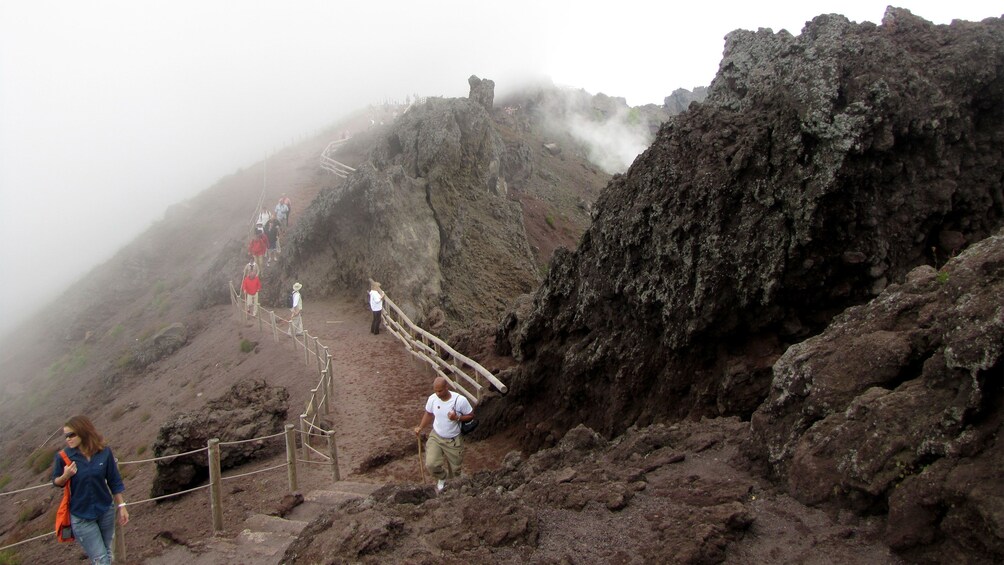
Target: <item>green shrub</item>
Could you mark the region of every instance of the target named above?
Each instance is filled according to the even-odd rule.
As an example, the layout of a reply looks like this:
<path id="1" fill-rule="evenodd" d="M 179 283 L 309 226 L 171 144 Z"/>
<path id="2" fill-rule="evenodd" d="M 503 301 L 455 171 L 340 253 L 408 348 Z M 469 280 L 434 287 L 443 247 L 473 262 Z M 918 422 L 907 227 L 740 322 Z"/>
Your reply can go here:
<path id="1" fill-rule="evenodd" d="M 552 215 L 549 214 L 545 216 L 545 221 L 550 228 L 554 229 L 555 227 L 555 221 Z"/>
<path id="2" fill-rule="evenodd" d="M 248 353 L 254 350 L 257 344 L 257 343 L 250 341 L 246 339 L 242 339 L 240 343 L 240 351 L 243 353 Z"/>
<path id="3" fill-rule="evenodd" d="M 938 272 L 936 278 L 937 282 L 943 284 L 947 283 L 950 277 L 950 273 L 946 270 L 942 270 Z"/>
<path id="4" fill-rule="evenodd" d="M 9 474 L 5 474 L 2 476 L 0 476 L 0 489 L 4 488 L 7 484 L 9 484 L 11 480 L 11 476 Z"/>
<path id="5" fill-rule="evenodd" d="M 20 523 L 26 523 L 44 514 L 46 507 L 44 504 L 36 504 L 30 505 L 26 504 L 19 512 L 17 521 Z"/>
<path id="6" fill-rule="evenodd" d="M 59 450 L 55 447 L 47 447 L 34 452 L 29 456 L 28 463 L 29 468 L 36 473 L 39 473 L 48 469 L 51 467 L 55 453 Z"/>
<path id="7" fill-rule="evenodd" d="M 147 412 L 146 412 L 141 415 L 140 420 L 140 421 L 145 423 L 146 422 L 151 418 L 151 414 Z"/>
<path id="8" fill-rule="evenodd" d="M 110 338 L 115 338 L 122 334 L 125 328 L 122 324 L 118 324 L 110 330 L 108 334 Z"/>
<path id="9" fill-rule="evenodd" d="M 20 560 L 16 553 L 12 550 L 4 550 L 0 552 L 0 565 L 20 565 Z"/>
<path id="10" fill-rule="evenodd" d="M 141 455 L 146 452 L 147 447 L 146 445 L 141 445 L 136 448 L 136 455 Z"/>
<path id="11" fill-rule="evenodd" d="M 81 345 L 76 347 L 57 361 L 50 365 L 48 372 L 50 376 L 71 375 L 83 368 L 88 363 L 89 357 L 89 351 L 86 346 Z"/>

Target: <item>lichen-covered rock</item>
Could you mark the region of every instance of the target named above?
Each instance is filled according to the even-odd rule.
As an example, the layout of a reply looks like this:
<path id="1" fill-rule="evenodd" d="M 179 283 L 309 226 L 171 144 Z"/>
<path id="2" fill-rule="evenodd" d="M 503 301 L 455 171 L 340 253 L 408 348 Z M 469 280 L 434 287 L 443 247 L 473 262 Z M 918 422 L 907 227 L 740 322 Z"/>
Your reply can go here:
<path id="1" fill-rule="evenodd" d="M 792 347 L 776 362 L 770 397 L 753 415 L 747 452 L 766 461 L 791 494 L 807 504 L 834 504 L 869 513 L 888 506 L 888 540 L 891 546 L 908 554 L 921 554 L 936 542 L 941 556 L 957 551 L 994 562 L 1004 559 L 1004 460 L 996 440 L 1004 430 L 1002 409 L 1004 334 L 1004 235 L 995 235 L 970 247 L 937 271 L 930 267 L 917 267 L 902 285 L 893 285 L 871 303 L 846 310 L 820 335 Z"/>
<path id="2" fill-rule="evenodd" d="M 209 439 L 215 438 L 223 442 L 231 442 L 272 435 L 283 430 L 288 409 L 288 393 L 284 387 L 270 387 L 263 381 L 243 380 L 234 385 L 228 393 L 219 398 L 208 401 L 202 409 L 177 415 L 162 426 L 153 445 L 154 457 L 160 457 L 204 449 Z M 151 497 L 177 492 L 194 486 L 208 478 L 208 457 L 203 452 L 157 461 L 156 474 L 151 490 Z M 220 447 L 220 469 L 228 469 L 284 449 L 282 442 L 273 440 L 240 443 Z"/>

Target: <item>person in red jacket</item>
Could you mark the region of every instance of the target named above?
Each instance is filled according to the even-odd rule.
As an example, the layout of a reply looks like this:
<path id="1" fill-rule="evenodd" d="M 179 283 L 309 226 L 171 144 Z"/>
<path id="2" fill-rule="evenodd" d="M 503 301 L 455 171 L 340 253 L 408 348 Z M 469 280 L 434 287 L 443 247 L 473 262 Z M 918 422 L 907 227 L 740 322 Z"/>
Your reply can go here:
<path id="1" fill-rule="evenodd" d="M 261 288 L 261 280 L 258 275 L 257 267 L 253 263 L 249 263 L 248 267 L 245 268 L 245 275 L 242 284 L 242 292 L 245 296 L 246 313 L 252 316 L 256 316 L 259 304 L 258 298 L 258 294 Z"/>
<path id="2" fill-rule="evenodd" d="M 268 240 L 267 236 L 259 225 L 255 236 L 249 244 L 248 250 L 254 261 L 260 274 L 262 267 L 262 261 L 268 250 Z"/>

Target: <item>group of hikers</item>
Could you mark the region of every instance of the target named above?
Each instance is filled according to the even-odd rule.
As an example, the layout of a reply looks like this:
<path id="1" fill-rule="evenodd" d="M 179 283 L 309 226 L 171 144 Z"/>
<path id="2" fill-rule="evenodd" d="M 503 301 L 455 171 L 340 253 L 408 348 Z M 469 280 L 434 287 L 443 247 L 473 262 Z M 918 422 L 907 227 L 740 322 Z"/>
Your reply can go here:
<path id="1" fill-rule="evenodd" d="M 266 208 L 261 209 L 256 218 L 255 228 L 247 249 L 251 260 L 244 266 L 241 293 L 245 302 L 245 311 L 250 316 L 257 316 L 259 305 L 259 295 L 262 288 L 262 275 L 264 267 L 271 267 L 273 262 L 277 262 L 281 251 L 280 238 L 288 227 L 291 210 L 291 199 L 283 192 L 274 208 L 274 213 Z M 289 331 L 298 335 L 303 335 L 302 318 L 300 314 L 302 310 L 301 283 L 294 283 L 289 305 L 291 311 Z"/>
<path id="2" fill-rule="evenodd" d="M 277 262 L 281 252 L 280 237 L 288 226 L 291 204 L 287 195 L 283 193 L 275 207 L 275 214 L 264 208 L 258 213 L 254 234 L 247 248 L 251 259 L 244 268 L 241 291 L 245 304 L 245 311 L 248 316 L 256 317 L 259 309 L 259 295 L 262 288 L 262 277 L 263 267 L 270 267 L 273 261 Z M 303 285 L 299 282 L 294 282 L 288 303 L 290 310 L 290 323 L 289 332 L 299 336 L 304 333 L 302 320 L 303 300 L 300 291 Z M 385 295 L 379 282 L 371 280 L 371 287 L 367 297 L 373 317 L 370 329 L 371 334 L 379 334 L 382 316 L 383 302 Z"/>
<path id="3" fill-rule="evenodd" d="M 419 437 L 428 426 L 432 428 L 426 443 L 424 466 L 436 480 L 436 492 L 443 490 L 446 480 L 460 475 L 464 448 L 460 425 L 473 419 L 473 408 L 467 398 L 451 390 L 446 379 L 439 377 L 433 383 L 433 394 L 428 397 L 421 421 L 414 431 Z M 288 225 L 290 206 L 289 198 L 284 193 L 275 208 L 275 215 L 265 209 L 259 214 L 254 237 L 247 248 L 252 259 L 245 268 L 241 289 L 244 296 L 246 313 L 250 316 L 258 316 L 258 295 L 262 287 L 261 278 L 262 260 L 267 268 L 280 254 L 279 236 Z M 367 297 L 372 315 L 370 332 L 375 335 L 380 333 L 383 305 L 385 294 L 380 283 L 371 280 Z M 290 316 L 289 334 L 304 335 L 302 318 L 303 300 L 301 295 L 302 283 L 294 282 L 289 300 Z"/>

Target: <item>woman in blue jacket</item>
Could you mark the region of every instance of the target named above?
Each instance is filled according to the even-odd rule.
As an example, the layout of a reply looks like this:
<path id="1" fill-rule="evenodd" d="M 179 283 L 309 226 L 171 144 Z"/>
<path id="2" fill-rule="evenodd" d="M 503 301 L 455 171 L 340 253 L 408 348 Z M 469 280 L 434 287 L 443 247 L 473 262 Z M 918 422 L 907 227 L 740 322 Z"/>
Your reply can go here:
<path id="1" fill-rule="evenodd" d="M 85 416 L 79 415 L 71 418 L 65 423 L 63 429 L 67 446 L 64 450 L 71 462 L 67 465 L 59 453 L 55 454 L 52 483 L 61 489 L 69 480 L 71 492 L 70 504 L 71 524 L 73 535 L 81 545 L 94 565 L 112 564 L 112 544 L 116 514 L 121 525 L 125 525 L 130 519 L 123 495 L 124 485 L 113 455 L 91 421 Z"/>

